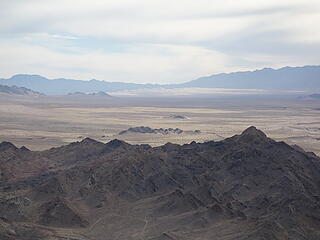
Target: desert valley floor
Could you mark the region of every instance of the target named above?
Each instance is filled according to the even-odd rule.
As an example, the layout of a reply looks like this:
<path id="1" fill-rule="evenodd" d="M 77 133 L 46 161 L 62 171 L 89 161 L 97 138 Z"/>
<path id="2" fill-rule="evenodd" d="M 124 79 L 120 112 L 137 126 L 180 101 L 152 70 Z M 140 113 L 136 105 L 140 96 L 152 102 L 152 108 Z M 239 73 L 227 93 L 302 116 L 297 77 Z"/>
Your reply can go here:
<path id="1" fill-rule="evenodd" d="M 263 97 L 257 98 L 245 97 L 215 98 L 173 98 L 169 99 L 159 98 L 126 98 L 122 97 L 96 98 L 48 97 L 44 96 L 36 97 L 10 97 L 4 95 L 0 97 L 0 141 L 9 141 L 20 147 L 24 145 L 32 150 L 43 150 L 82 140 L 86 136 L 103 142 L 107 142 L 113 139 L 121 139 L 133 144 L 147 143 L 153 146 L 158 146 L 168 142 L 183 144 L 193 141 L 200 142 L 211 140 L 220 140 L 238 133 L 252 124 L 262 130 L 274 139 L 292 144 L 297 144 L 307 151 L 312 151 L 320 155 L 320 115 L 319 100 L 308 100 L 295 97 L 285 99 L 278 97 Z M 179 134 L 130 133 L 119 135 L 120 132 L 129 128 L 143 126 L 158 129 L 179 128 L 185 132 Z M 195 129 L 200 131 L 194 133 Z"/>

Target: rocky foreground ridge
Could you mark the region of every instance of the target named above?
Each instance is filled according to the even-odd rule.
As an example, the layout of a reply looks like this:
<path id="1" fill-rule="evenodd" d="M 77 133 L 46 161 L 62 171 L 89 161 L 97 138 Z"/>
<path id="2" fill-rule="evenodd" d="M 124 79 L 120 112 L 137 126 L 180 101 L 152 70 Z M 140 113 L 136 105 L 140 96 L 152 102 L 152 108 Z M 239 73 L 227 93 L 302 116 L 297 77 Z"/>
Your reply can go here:
<path id="1" fill-rule="evenodd" d="M 250 127 L 241 134 L 218 142 L 192 143 L 181 146 L 169 143 L 159 147 L 151 147 L 147 145 L 131 145 L 122 141 L 114 140 L 106 144 L 87 138 L 82 141 L 40 152 L 34 152 L 24 147 L 19 148 L 8 142 L 1 142 L 0 147 L 0 239 L 51 239 L 126 240 L 130 239 L 169 240 L 199 239 L 222 240 L 258 240 L 289 240 L 320 240 L 320 158 L 297 147 L 290 146 L 283 142 L 276 142 L 254 127 Z"/>

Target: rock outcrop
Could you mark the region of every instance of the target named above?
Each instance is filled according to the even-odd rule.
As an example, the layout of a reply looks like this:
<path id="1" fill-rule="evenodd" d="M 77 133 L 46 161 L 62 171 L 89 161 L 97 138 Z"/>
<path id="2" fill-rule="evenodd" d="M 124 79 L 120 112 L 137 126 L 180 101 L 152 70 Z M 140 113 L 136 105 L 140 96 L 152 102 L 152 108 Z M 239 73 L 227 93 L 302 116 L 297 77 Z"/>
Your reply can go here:
<path id="1" fill-rule="evenodd" d="M 138 127 L 132 127 L 127 129 L 120 132 L 119 131 L 119 135 L 122 135 L 132 133 L 141 133 L 146 134 L 144 133 L 153 134 L 160 134 L 164 135 L 171 134 L 180 134 L 184 133 L 191 134 L 198 134 L 202 132 L 199 130 L 189 131 L 185 131 L 181 129 L 177 128 L 152 128 L 144 126 L 140 126 Z"/>

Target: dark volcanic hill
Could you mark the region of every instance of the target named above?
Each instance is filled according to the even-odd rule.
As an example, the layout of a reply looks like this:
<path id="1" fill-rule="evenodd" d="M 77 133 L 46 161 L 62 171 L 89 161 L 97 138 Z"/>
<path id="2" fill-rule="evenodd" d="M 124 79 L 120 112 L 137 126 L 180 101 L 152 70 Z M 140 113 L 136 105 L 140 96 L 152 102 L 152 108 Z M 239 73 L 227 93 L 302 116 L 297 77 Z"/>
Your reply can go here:
<path id="1" fill-rule="evenodd" d="M 24 87 L 10 86 L 4 85 L 0 85 L 0 94 L 20 95 L 37 96 L 43 95 L 43 94 L 32 90 Z"/>
<path id="2" fill-rule="evenodd" d="M 139 126 L 137 127 L 131 127 L 127 129 L 120 132 L 119 131 L 119 135 L 121 135 L 133 133 L 152 134 L 160 134 L 164 135 L 171 134 L 180 134 L 184 133 L 191 134 L 198 134 L 202 132 L 199 130 L 189 131 L 185 131 L 181 129 L 177 128 L 152 128 L 144 126 Z"/>
<path id="3" fill-rule="evenodd" d="M 153 148 L 148 145 L 131 145 L 122 141 L 114 140 L 106 144 L 87 138 L 82 141 L 41 152 L 34 152 L 24 148 L 18 148 L 7 142 L 0 143 L 0 186 L 1 190 L 0 205 L 0 239 L 110 239 L 189 240 L 193 239 L 228 240 L 289 240 L 320 240 L 320 158 L 297 147 L 292 147 L 283 142 L 276 142 L 254 127 L 250 127 L 241 134 L 218 142 L 195 143 L 179 145 L 169 143 L 162 146 Z"/>
<path id="4" fill-rule="evenodd" d="M 90 93 L 76 92 L 68 93 L 67 96 L 80 97 L 110 97 L 112 96 L 103 91 L 99 91 L 97 92 Z"/>

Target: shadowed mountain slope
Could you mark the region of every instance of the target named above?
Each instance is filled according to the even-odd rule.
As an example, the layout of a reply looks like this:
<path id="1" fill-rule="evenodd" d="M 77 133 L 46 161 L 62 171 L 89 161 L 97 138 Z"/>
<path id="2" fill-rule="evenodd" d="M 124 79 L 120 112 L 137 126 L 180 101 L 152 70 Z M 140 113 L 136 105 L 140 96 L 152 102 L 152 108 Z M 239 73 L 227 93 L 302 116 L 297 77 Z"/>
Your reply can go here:
<path id="1" fill-rule="evenodd" d="M 297 147 L 292 147 L 283 142 L 276 142 L 254 127 L 250 127 L 240 134 L 219 142 L 193 143 L 181 145 L 168 143 L 162 146 L 153 148 L 148 145 L 133 145 L 117 140 L 104 144 L 88 138 L 82 141 L 41 152 L 33 152 L 23 148 L 18 148 L 8 142 L 0 143 L 0 186 L 1 190 L 0 203 L 0 239 L 7 239 L 139 239 L 163 240 L 168 239 L 207 239 L 222 240 L 245 239 L 276 240 L 299 239 L 318 240 L 320 236 L 320 158 Z"/>

